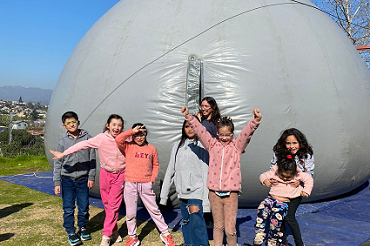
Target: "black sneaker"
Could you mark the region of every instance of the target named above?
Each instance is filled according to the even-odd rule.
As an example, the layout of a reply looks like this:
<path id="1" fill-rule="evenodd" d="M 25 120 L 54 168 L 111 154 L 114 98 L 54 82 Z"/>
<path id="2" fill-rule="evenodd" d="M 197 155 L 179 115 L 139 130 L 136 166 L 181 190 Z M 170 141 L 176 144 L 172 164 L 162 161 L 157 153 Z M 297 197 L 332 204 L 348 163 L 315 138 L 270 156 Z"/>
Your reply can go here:
<path id="1" fill-rule="evenodd" d="M 91 236 L 89 232 L 87 231 L 86 227 L 81 227 L 79 233 L 79 235 L 82 241 L 84 241 L 91 240 Z"/>
<path id="2" fill-rule="evenodd" d="M 68 235 L 68 237 L 70 245 L 74 246 L 79 245 L 83 244 L 82 243 L 80 239 L 75 233 L 72 233 Z"/>

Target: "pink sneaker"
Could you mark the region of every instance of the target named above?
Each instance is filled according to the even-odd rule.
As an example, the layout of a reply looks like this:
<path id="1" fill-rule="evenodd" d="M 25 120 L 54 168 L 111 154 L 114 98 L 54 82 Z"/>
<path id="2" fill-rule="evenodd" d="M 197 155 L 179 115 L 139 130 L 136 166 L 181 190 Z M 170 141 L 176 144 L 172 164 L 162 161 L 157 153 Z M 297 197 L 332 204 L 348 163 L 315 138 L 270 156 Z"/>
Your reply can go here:
<path id="1" fill-rule="evenodd" d="M 162 241 L 163 241 L 166 246 L 175 246 L 175 244 L 173 240 L 173 237 L 168 233 L 164 234 L 166 233 L 162 233 L 161 235 L 160 233 L 160 237 Z"/>
<path id="2" fill-rule="evenodd" d="M 126 242 L 125 246 L 137 246 L 141 243 L 140 242 L 137 237 L 129 237 L 126 241 Z"/>

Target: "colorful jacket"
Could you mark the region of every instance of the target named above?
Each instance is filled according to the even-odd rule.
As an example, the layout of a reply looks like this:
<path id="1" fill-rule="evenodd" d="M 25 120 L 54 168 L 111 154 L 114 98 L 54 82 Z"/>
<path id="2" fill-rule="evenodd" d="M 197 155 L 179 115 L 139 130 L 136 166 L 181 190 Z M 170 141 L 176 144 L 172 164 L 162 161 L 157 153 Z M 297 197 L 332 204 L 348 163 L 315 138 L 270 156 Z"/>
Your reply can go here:
<path id="1" fill-rule="evenodd" d="M 203 147 L 200 142 L 196 142 L 192 139 L 185 139 L 183 144 L 178 150 L 175 162 L 175 155 L 180 141 L 176 142 L 173 146 L 171 153 L 170 160 L 165 175 L 160 196 L 160 204 L 166 205 L 171 186 L 174 182 L 177 194 L 179 199 L 195 199 L 202 200 L 203 212 L 210 212 L 210 204 L 208 198 L 207 179 L 209 155 L 207 151 Z"/>
<path id="2" fill-rule="evenodd" d="M 101 133 L 94 137 L 76 144 L 69 148 L 63 152 L 65 155 L 69 155 L 83 149 L 93 148 L 98 150 L 99 158 L 101 167 L 107 171 L 113 173 L 120 173 L 125 171 L 126 165 L 126 159 L 119 149 L 112 135 L 107 131 L 103 132 L 105 133 Z"/>
<path id="3" fill-rule="evenodd" d="M 54 161 L 53 181 L 55 186 L 61 186 L 61 176 L 69 177 L 74 180 L 78 180 L 82 177 L 86 177 L 90 180 L 94 182 L 96 173 L 96 157 L 95 150 L 82 150 L 72 155 L 69 155 L 62 158 Z M 77 138 L 72 137 L 67 131 L 65 136 L 60 139 L 58 143 L 57 150 L 58 152 L 62 152 L 72 146 L 80 142 L 90 139 L 91 137 L 87 131 L 80 129 L 80 132 Z"/>
<path id="4" fill-rule="evenodd" d="M 207 186 L 209 190 L 218 191 L 241 191 L 241 180 L 242 180 L 240 168 L 240 156 L 249 143 L 254 132 L 258 127 L 260 123 L 258 123 L 252 119 L 248 123 L 241 132 L 238 137 L 234 138 L 227 146 L 223 146 L 216 138 L 212 138 L 210 134 L 201 124 L 198 120 L 192 116 L 187 120 L 200 140 L 202 144 L 209 153 L 210 156 L 209 161 L 209 166 L 207 182 Z"/>
<path id="5" fill-rule="evenodd" d="M 128 139 L 134 134 L 132 129 L 130 129 L 121 133 L 117 136 L 115 140 L 120 150 L 125 154 L 126 158 L 126 162 L 125 181 L 134 182 L 144 183 L 151 182 L 155 182 L 159 169 L 158 155 L 156 149 L 153 145 L 147 144 L 143 146 L 138 146 L 135 142 L 131 141 L 131 142 L 125 141 Z"/>
<path id="6" fill-rule="evenodd" d="M 304 172 L 299 168 L 297 166 L 297 175 L 293 179 L 289 181 L 285 181 L 280 178 L 277 174 L 278 167 L 275 164 L 269 171 L 265 172 L 260 175 L 260 179 L 261 185 L 267 179 L 273 179 L 277 180 L 277 184 L 271 184 L 269 195 L 276 196 L 285 197 L 289 199 L 295 198 L 300 196 L 302 190 L 310 195 L 313 187 L 313 178 L 309 174 Z M 303 187 L 299 185 L 298 187 L 292 184 L 297 180 L 303 183 Z"/>

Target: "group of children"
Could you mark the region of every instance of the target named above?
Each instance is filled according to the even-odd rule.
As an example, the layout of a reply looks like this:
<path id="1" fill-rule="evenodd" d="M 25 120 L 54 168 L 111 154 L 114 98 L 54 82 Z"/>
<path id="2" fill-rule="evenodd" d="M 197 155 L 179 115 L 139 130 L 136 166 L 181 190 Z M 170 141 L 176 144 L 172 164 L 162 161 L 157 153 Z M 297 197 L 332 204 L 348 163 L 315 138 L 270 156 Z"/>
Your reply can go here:
<path id="1" fill-rule="evenodd" d="M 68 132 L 59 142 L 57 151 L 49 151 L 55 156 L 54 173 L 55 192 L 58 196 L 62 190 L 65 229 L 71 245 L 80 245 L 82 240 L 91 240 L 90 235 L 86 227 L 89 217 L 88 189 L 94 187 L 95 169 L 95 153 L 92 149 L 98 149 L 101 169 L 99 178 L 100 192 L 106 215 L 103 228 L 101 246 L 105 246 L 115 242 L 123 242 L 117 230 L 117 221 L 120 206 L 123 198 L 125 203 L 128 235 L 125 246 L 138 246 L 140 242 L 137 236 L 136 216 L 138 195 L 161 233 L 160 238 L 167 246 L 175 244 L 156 202 L 156 197 L 152 187 L 159 170 L 158 154 L 155 147 L 147 142 L 146 137 L 148 132 L 145 125 L 140 123 L 134 124 L 131 129 L 123 132 L 123 119 L 117 115 L 111 115 L 106 123 L 104 132 L 93 138 L 85 131 L 78 128 L 79 123 L 77 114 L 69 111 L 62 116 L 63 126 Z M 160 196 L 160 204 L 167 204 L 170 186 L 175 183 L 177 195 L 180 201 L 181 221 L 184 245 L 209 245 L 204 213 L 212 211 L 213 221 L 213 237 L 215 246 L 222 246 L 225 233 L 228 246 L 237 246 L 236 220 L 238 205 L 238 198 L 241 188 L 240 157 L 249 143 L 254 132 L 259 126 L 262 116 L 259 109 L 253 109 L 253 117 L 238 136 L 234 138 L 234 126 L 231 117 L 221 117 L 216 101 L 211 97 L 207 97 L 202 100 L 201 109 L 195 116 L 190 115 L 186 106 L 182 107 L 181 111 L 184 116 L 181 139 L 173 145 Z M 296 245 L 303 245 L 298 224 L 295 218 L 295 213 L 303 196 L 308 198 L 313 186 L 313 152 L 305 137 L 299 130 L 293 128 L 284 131 L 274 148 L 274 155 L 271 165 L 271 169 L 260 176 L 261 184 L 270 187 L 269 196 L 259 204 L 256 222 L 254 245 L 261 245 L 266 239 L 266 224 L 269 223 L 267 245 L 287 245 L 284 221 L 290 226 Z M 74 225 L 75 198 L 78 206 L 78 232 Z"/>

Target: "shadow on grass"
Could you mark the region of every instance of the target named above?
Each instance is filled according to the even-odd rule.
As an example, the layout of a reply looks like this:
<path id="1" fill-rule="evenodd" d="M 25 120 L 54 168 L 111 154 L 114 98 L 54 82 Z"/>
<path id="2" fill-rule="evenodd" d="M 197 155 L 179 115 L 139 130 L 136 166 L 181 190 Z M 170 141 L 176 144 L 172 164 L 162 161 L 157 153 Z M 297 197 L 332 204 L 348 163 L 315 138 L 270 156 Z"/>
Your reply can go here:
<path id="1" fill-rule="evenodd" d="M 1 209 L 0 210 L 0 219 L 10 215 L 10 214 L 18 212 L 23 209 L 32 205 L 34 204 L 32 203 L 21 203 L 23 204 L 18 204 L 12 205 L 8 207 Z"/>
<path id="2" fill-rule="evenodd" d="M 4 234 L 0 234 L 0 242 L 5 241 L 9 239 L 15 235 L 14 233 L 6 233 Z"/>
<path id="3" fill-rule="evenodd" d="M 140 234 L 138 235 L 138 239 L 141 241 L 143 241 L 145 237 L 149 235 L 152 232 L 150 231 L 156 230 L 158 231 L 156 227 L 156 226 L 153 221 L 149 221 L 149 222 L 145 224 L 145 225 L 141 230 Z M 138 227 L 143 223 L 145 223 L 145 221 L 140 222 L 142 223 L 138 223 Z M 159 233 L 158 236 L 159 238 Z"/>
<path id="4" fill-rule="evenodd" d="M 91 233 L 102 230 L 103 228 L 103 222 L 105 217 L 105 213 L 104 210 L 94 216 L 93 218 L 90 218 L 88 226 L 89 230 Z"/>
<path id="5" fill-rule="evenodd" d="M 94 217 L 89 220 L 89 225 L 88 223 L 89 230 L 91 233 L 95 232 L 100 231 L 104 228 L 103 227 L 105 216 L 105 211 L 101 211 L 101 212 L 95 215 Z M 128 233 L 126 223 L 125 221 L 119 229 L 118 227 L 118 231 L 122 238 L 126 236 Z M 121 219 L 125 217 L 125 216 L 120 214 L 117 221 L 120 221 Z"/>
<path id="6" fill-rule="evenodd" d="M 143 224 L 146 223 L 143 227 L 138 234 L 138 237 L 140 241 L 144 240 L 153 230 L 158 230 L 158 238 L 160 233 L 157 228 L 154 222 L 147 211 L 145 207 L 138 207 L 136 219 L 137 219 L 137 227 L 139 227 Z M 105 217 L 105 211 L 101 211 L 101 212 L 97 214 L 89 220 L 89 224 L 88 226 L 91 233 L 103 230 L 103 225 Z M 171 222 L 177 217 L 177 213 L 171 210 L 165 210 L 164 212 L 166 215 L 166 223 Z M 118 229 L 118 231 L 121 237 L 124 238 L 128 235 L 126 220 Z M 125 217 L 125 207 L 122 203 L 118 220 L 119 221 Z"/>

